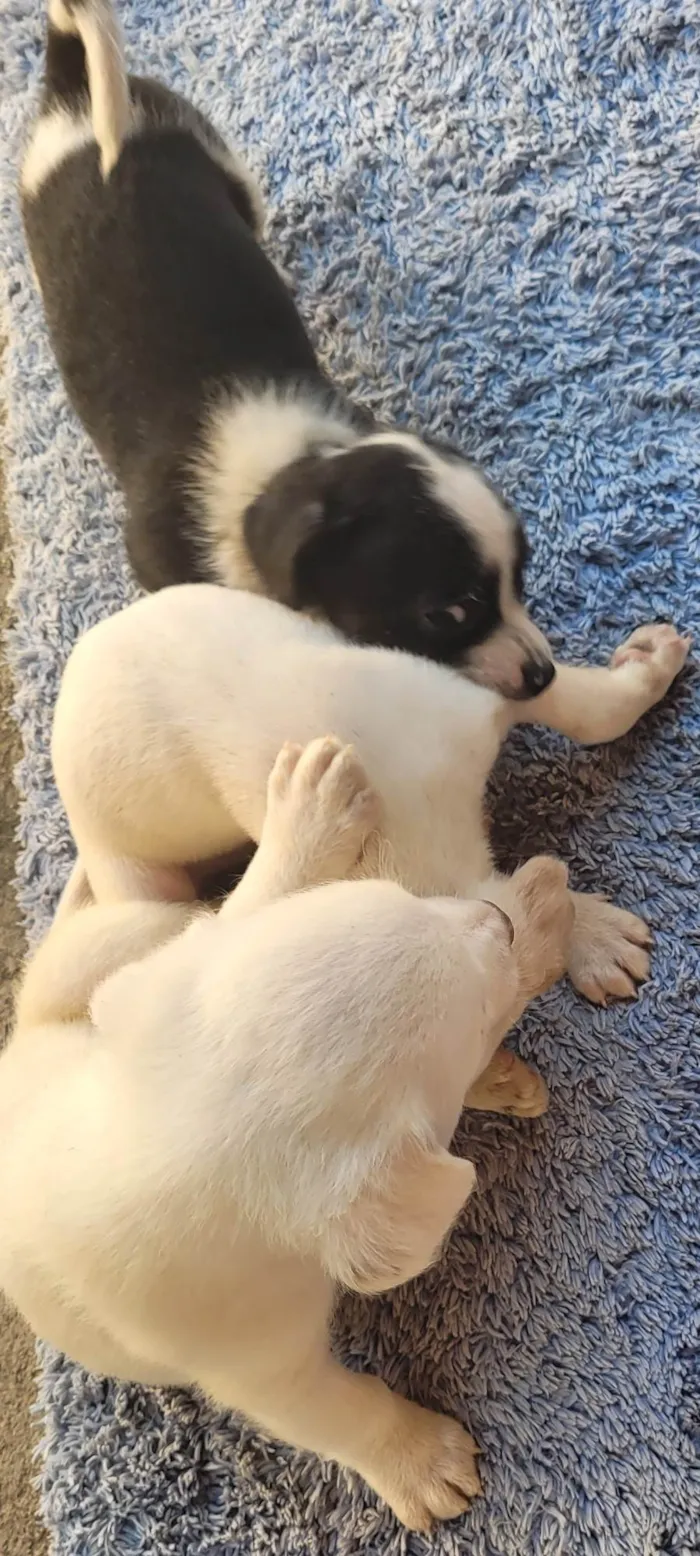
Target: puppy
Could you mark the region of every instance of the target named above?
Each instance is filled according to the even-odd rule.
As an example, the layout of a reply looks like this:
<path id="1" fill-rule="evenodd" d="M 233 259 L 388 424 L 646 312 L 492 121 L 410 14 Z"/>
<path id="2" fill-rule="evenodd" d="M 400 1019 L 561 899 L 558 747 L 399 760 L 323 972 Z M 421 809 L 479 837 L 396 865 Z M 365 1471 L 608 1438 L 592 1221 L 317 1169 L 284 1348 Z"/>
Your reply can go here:
<path id="1" fill-rule="evenodd" d="M 509 697 L 533 697 L 547 686 L 555 673 L 551 650 L 522 605 L 525 537 L 517 517 L 479 472 L 453 449 L 372 423 L 327 383 L 288 289 L 260 245 L 263 205 L 251 175 L 198 110 L 156 82 L 127 76 L 119 33 L 109 0 L 50 0 L 43 102 L 22 164 L 21 189 L 25 229 L 57 359 L 72 403 L 127 498 L 126 544 L 136 578 L 147 591 L 178 582 L 213 581 L 261 593 L 330 621 L 352 640 L 392 645 L 454 666 Z"/>
<path id="2" fill-rule="evenodd" d="M 153 1384 L 196 1385 L 288 1440 L 359 1471 L 410 1528 L 427 1529 L 434 1518 L 456 1517 L 479 1490 L 474 1441 L 458 1423 L 405 1401 L 375 1378 L 347 1373 L 331 1356 L 327 1331 L 335 1289 L 381 1292 L 417 1275 L 436 1258 L 452 1223 L 476 1185 L 474 1167 L 447 1152 L 462 1102 L 526 1114 L 541 1111 L 543 1086 L 519 1060 L 496 1051 L 501 1036 L 533 993 L 562 972 L 571 920 L 563 865 L 533 860 L 511 882 L 512 924 L 496 905 L 439 898 L 420 900 L 389 881 L 345 882 L 378 816 L 376 800 L 356 756 L 331 738 L 284 748 L 272 770 L 259 849 L 245 877 L 217 915 L 176 904 L 126 903 L 63 912 L 31 966 L 19 1000 L 16 1035 L 0 1062 L 0 1281 L 38 1333 L 91 1369 Z"/>
<path id="3" fill-rule="evenodd" d="M 332 629 L 260 597 L 203 584 L 161 591 L 96 626 L 79 641 L 68 662 L 57 702 L 53 738 L 53 767 L 80 856 L 72 889 L 80 895 L 86 880 L 98 902 L 194 898 L 192 867 L 262 835 L 266 784 L 276 753 L 287 738 L 304 744 L 325 727 L 353 745 L 382 800 L 382 825 L 366 845 L 357 874 L 392 878 L 417 895 L 489 899 L 510 911 L 511 884 L 494 873 L 483 817 L 484 788 L 503 738 L 516 719 L 539 719 L 581 740 L 609 740 L 628 729 L 667 689 L 685 660 L 689 645 L 669 625 L 640 628 L 617 652 L 609 669 L 565 668 L 534 703 L 515 703 L 436 664 L 397 651 L 350 644 Z M 630 996 L 648 971 L 648 932 L 639 919 L 597 898 L 574 893 L 575 923 L 568 969 L 575 986 L 593 1000 Z"/>

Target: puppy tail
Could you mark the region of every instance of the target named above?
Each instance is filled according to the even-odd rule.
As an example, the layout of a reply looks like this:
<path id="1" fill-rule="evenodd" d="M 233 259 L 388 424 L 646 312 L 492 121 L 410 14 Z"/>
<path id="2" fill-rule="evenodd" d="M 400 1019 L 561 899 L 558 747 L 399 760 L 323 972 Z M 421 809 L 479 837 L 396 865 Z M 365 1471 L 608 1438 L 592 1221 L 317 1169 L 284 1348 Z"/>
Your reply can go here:
<path id="1" fill-rule="evenodd" d="M 107 177 L 116 163 L 131 123 L 131 104 L 121 31 L 110 0 L 49 0 L 45 77 L 45 108 L 62 106 L 71 110 L 85 108 L 85 97 L 89 98 L 93 126 L 99 149 L 103 176 Z"/>

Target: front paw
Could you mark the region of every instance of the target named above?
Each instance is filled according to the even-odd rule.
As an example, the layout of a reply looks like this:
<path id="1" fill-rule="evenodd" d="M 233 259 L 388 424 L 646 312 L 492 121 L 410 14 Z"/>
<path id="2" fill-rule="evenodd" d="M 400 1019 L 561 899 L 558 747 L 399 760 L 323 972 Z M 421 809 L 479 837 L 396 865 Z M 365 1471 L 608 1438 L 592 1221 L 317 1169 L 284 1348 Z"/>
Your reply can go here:
<path id="1" fill-rule="evenodd" d="M 402 1419 L 397 1432 L 378 1463 L 365 1475 L 408 1529 L 429 1533 L 436 1521 L 456 1519 L 467 1510 L 470 1500 L 482 1492 L 476 1461 L 479 1450 L 471 1435 L 455 1420 L 402 1401 Z"/>
<path id="2" fill-rule="evenodd" d="M 656 623 L 638 628 L 617 648 L 610 662 L 612 671 L 634 667 L 636 674 L 644 684 L 647 705 L 651 707 L 663 698 L 686 661 L 692 640 L 688 635 L 682 637 L 672 625 Z"/>
<path id="3" fill-rule="evenodd" d="M 330 735 L 312 741 L 305 747 L 287 742 L 277 757 L 268 782 L 266 826 L 280 832 L 321 867 L 326 866 L 336 875 L 352 868 L 370 831 L 378 825 L 380 811 L 379 800 L 354 749 Z"/>
<path id="4" fill-rule="evenodd" d="M 619 908 L 601 898 L 577 893 L 575 897 L 575 919 L 568 966 L 569 976 L 575 988 L 596 1004 L 606 1005 L 609 999 L 631 999 L 637 997 L 637 985 L 648 979 L 650 967 L 649 949 L 651 934 L 646 924 L 635 915 Z"/>

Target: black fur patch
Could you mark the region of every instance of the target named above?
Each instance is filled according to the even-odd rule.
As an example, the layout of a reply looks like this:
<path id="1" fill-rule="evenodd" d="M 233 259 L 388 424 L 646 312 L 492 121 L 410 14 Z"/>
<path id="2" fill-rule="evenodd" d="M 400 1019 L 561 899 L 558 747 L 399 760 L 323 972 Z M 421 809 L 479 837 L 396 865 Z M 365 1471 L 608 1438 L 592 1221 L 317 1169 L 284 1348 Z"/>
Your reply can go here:
<path id="1" fill-rule="evenodd" d="M 500 623 L 498 571 L 484 562 L 478 548 L 453 514 L 436 500 L 427 474 L 405 448 L 371 442 L 332 457 L 309 456 L 282 470 L 247 512 L 244 533 L 251 555 L 269 592 L 297 609 L 317 609 L 350 638 L 367 643 L 388 644 L 443 662 L 459 664 L 468 650 L 487 639 Z M 464 618 L 458 621 L 448 609 L 457 604 Z"/>
<path id="2" fill-rule="evenodd" d="M 129 138 L 108 180 L 102 180 L 95 144 L 84 147 L 61 163 L 24 207 L 25 228 L 42 291 L 52 343 L 71 400 L 99 451 L 125 490 L 129 507 L 127 541 L 136 576 L 144 588 L 212 576 L 197 546 L 198 517 L 189 490 L 189 465 L 199 438 L 203 416 L 215 386 L 241 388 L 269 381 L 323 383 L 313 350 L 289 292 L 252 234 L 250 197 L 243 183 L 223 170 L 187 128 L 167 127 L 168 112 L 175 127 L 190 108 L 158 84 L 131 78 L 132 95 L 150 114 L 156 113 L 160 127 Z"/>
<path id="3" fill-rule="evenodd" d="M 271 385 L 325 404 L 361 437 L 374 429 L 370 415 L 347 407 L 329 390 L 289 292 L 255 238 L 253 202 L 244 181 L 218 163 L 224 144 L 194 107 L 153 80 L 130 78 L 131 95 L 147 125 L 128 138 L 108 179 L 103 180 L 94 143 L 68 156 L 24 204 L 25 229 L 42 290 L 53 345 L 72 403 L 127 496 L 127 547 L 135 575 L 145 589 L 219 577 L 191 480 L 211 400 L 228 390 L 233 397 Z M 317 610 L 354 640 L 398 647 L 455 666 L 500 626 L 499 577 L 457 515 L 439 502 L 427 471 L 406 446 L 361 443 L 332 457 L 313 447 L 277 474 L 244 515 L 232 511 L 231 526 L 243 524 L 245 540 L 268 593 L 295 608 Z M 87 105 L 83 45 L 50 29 L 47 59 L 46 97 L 83 111 Z M 513 584 L 520 586 L 525 541 L 513 515 Z M 433 442 L 444 459 L 460 460 L 458 451 Z"/>

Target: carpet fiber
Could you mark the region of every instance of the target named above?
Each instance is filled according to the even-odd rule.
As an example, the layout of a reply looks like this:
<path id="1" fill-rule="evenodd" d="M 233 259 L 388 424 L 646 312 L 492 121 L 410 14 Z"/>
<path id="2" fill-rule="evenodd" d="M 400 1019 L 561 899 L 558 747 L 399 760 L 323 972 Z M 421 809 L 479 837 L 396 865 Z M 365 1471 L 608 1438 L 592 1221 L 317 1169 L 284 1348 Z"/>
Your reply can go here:
<path id="1" fill-rule="evenodd" d="M 531 0 L 186 0 L 133 0 L 123 10 L 132 63 L 191 94 L 245 150 L 269 191 L 272 252 L 290 273 L 331 372 L 378 411 L 455 438 L 498 480 L 528 520 L 534 551 L 529 587 L 536 615 L 564 656 L 603 658 L 635 624 L 660 617 L 700 629 L 700 63 L 697 0 Z M 485 1493 L 462 1524 L 442 1528 L 430 1542 L 404 1533 L 357 1479 L 274 1444 L 194 1398 L 111 1386 L 48 1354 L 44 1370 L 44 1509 L 58 1556 L 276 1556 L 470 1552 L 472 1556 L 686 1556 L 700 1548 L 698 1233 L 699 1176 L 697 888 L 700 840 L 699 722 L 692 668 L 663 708 L 616 748 L 586 752 L 532 731 L 512 740 L 493 788 L 500 814 L 499 849 L 511 859 L 547 845 L 569 859 L 576 883 L 644 911 L 655 930 L 654 978 L 634 1007 L 595 1011 L 563 985 L 531 1011 L 516 1040 L 552 1082 L 552 1112 L 538 1125 L 467 1118 L 456 1143 L 476 1159 L 482 1188 L 455 1233 L 441 1268 L 388 1301 L 346 1303 L 339 1317 L 338 1348 L 349 1361 L 467 1420 L 482 1445 Z M 119 536 L 120 501 L 64 402 L 23 249 L 11 171 L 41 64 L 40 0 L 2 0 L 2 250 L 6 263 L 9 343 L 9 494 L 19 566 L 13 651 L 23 743 L 20 889 L 31 936 L 45 926 L 68 867 L 71 850 L 51 779 L 47 739 L 59 672 L 77 632 L 122 603 L 129 591 Z"/>

